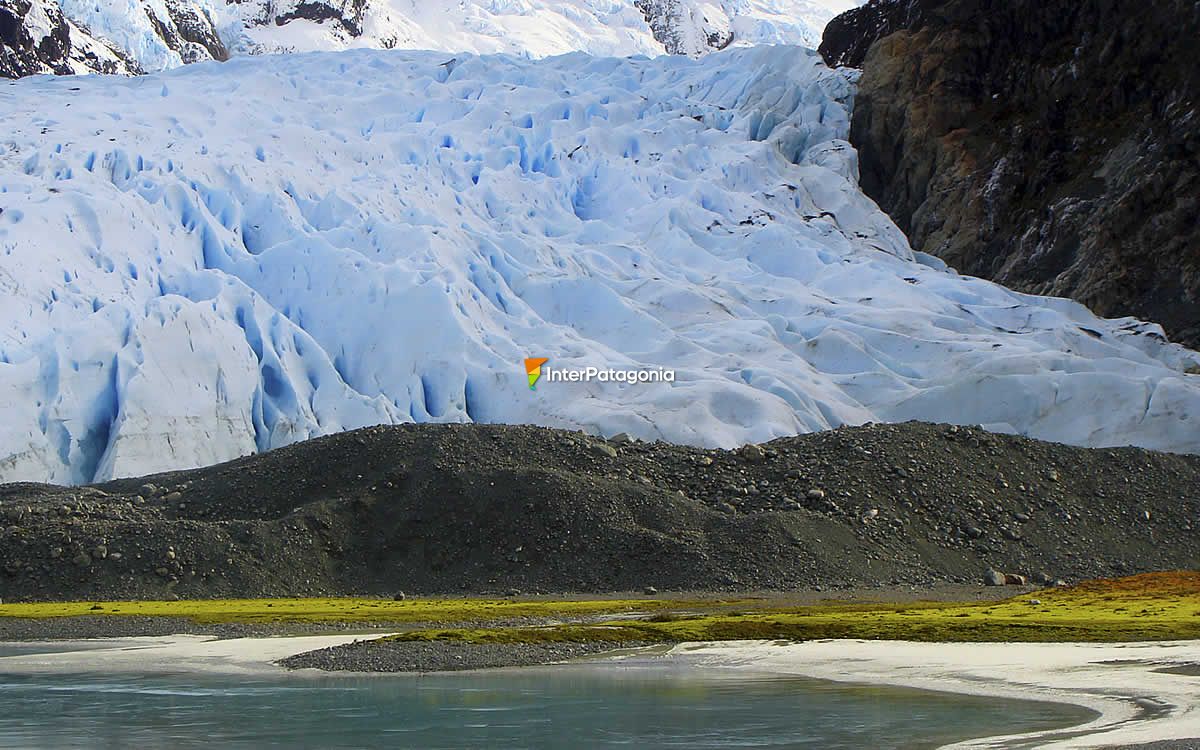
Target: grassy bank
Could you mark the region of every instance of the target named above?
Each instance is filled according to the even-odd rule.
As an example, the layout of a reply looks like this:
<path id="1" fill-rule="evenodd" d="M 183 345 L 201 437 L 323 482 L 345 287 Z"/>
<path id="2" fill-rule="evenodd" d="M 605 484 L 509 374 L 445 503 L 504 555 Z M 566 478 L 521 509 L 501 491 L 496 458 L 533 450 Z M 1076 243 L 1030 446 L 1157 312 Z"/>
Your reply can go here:
<path id="1" fill-rule="evenodd" d="M 663 599 L 581 600 L 414 599 L 401 601 L 357 598 L 209 600 L 162 602 L 86 602 L 0 605 L 0 618 L 44 619 L 87 616 L 188 618 L 198 624 L 292 624 L 296 623 L 411 624 L 413 629 L 393 637 L 397 640 L 484 643 L 585 643 L 645 641 L 666 642 L 746 639 L 805 640 L 835 638 L 953 641 L 1104 642 L 1200 638 L 1200 572 L 1171 572 L 1088 582 L 1069 588 L 1045 590 L 1000 601 L 965 603 L 922 602 L 901 604 L 828 602 L 808 606 L 778 607 L 763 599 L 699 600 Z"/>
<path id="2" fill-rule="evenodd" d="M 400 601 L 364 598 L 300 598 L 296 599 L 254 599 L 37 603 L 0 604 L 0 617 L 35 619 L 89 616 L 131 616 L 189 618 L 199 624 L 342 623 L 484 623 L 531 618 L 579 618 L 635 612 L 667 611 L 688 607 L 690 603 L 671 600 L 628 600 L 534 601 L 466 598 L 458 599 L 409 599 Z"/>
<path id="3" fill-rule="evenodd" d="M 1200 572 L 1174 572 L 1088 582 L 1072 588 L 1046 590 L 998 602 L 953 604 L 923 603 L 900 605 L 878 604 L 830 604 L 772 611 L 726 612 L 686 615 L 665 612 L 635 621 L 616 621 L 536 627 L 428 629 L 395 636 L 397 640 L 449 640 L 482 643 L 593 642 L 657 641 L 668 642 L 755 639 L 808 640 L 834 638 L 934 641 L 1001 642 L 1106 642 L 1189 639 L 1200 638 Z"/>

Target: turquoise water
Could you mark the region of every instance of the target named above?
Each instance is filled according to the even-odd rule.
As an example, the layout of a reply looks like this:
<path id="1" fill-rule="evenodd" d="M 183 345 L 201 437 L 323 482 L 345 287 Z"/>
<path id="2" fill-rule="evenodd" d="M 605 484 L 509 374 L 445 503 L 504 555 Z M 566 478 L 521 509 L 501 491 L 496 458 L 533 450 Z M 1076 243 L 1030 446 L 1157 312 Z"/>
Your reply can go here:
<path id="1" fill-rule="evenodd" d="M 1089 712 L 1069 706 L 972 698 L 929 692 L 853 686 L 801 679 L 730 678 L 694 670 L 601 668 L 583 666 L 451 675 L 344 677 L 88 676 L 0 674 L 0 748 L 175 748 L 536 748 L 582 750 L 589 748 L 802 748 L 844 750 L 933 747 L 955 739 L 1061 727 L 1088 720 Z"/>

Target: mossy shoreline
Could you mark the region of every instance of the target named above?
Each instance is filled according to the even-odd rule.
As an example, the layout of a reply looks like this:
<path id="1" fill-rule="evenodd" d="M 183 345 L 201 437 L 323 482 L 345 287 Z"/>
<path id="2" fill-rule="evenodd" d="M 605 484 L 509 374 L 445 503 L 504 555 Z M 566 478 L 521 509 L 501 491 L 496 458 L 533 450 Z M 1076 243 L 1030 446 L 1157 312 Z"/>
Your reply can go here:
<path id="1" fill-rule="evenodd" d="M 854 639 L 965 642 L 1115 642 L 1200 639 L 1200 572 L 1180 571 L 1085 582 L 1073 587 L 1035 591 L 999 601 L 876 603 L 833 601 L 781 608 L 767 598 L 559 600 L 483 599 L 414 599 L 401 601 L 353 598 L 204 600 L 165 602 L 84 602 L 0 605 L 0 627 L 8 619 L 48 623 L 63 618 L 139 618 L 169 618 L 205 626 L 278 627 L 281 632 L 298 625 L 402 629 L 386 640 L 475 644 L 602 643 L 712 641 L 754 639 L 781 640 Z"/>

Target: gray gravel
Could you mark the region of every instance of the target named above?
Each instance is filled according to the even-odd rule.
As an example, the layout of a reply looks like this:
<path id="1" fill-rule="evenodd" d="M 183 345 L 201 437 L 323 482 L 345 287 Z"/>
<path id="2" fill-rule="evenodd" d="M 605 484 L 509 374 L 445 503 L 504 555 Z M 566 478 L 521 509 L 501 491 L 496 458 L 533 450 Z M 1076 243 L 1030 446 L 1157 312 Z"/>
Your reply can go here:
<path id="1" fill-rule="evenodd" d="M 290 669 L 314 668 L 329 671 L 384 672 L 437 672 L 548 664 L 623 649 L 654 645 L 646 642 L 612 643 L 470 644 L 457 642 L 358 641 L 348 644 L 299 654 L 280 661 L 280 665 Z"/>
<path id="2" fill-rule="evenodd" d="M 609 442 L 577 433 L 530 427 L 491 425 L 410 425 L 368 428 L 309 441 L 212 467 L 82 487 L 0 484 L 0 599 L 7 601 L 163 599 L 281 596 L 479 594 L 666 590 L 735 591 L 979 583 L 988 568 L 1051 582 L 1200 567 L 1196 519 L 1200 517 L 1200 458 L 1130 449 L 1087 450 L 962 427 L 909 423 L 834 430 L 725 451 L 657 443 Z"/>

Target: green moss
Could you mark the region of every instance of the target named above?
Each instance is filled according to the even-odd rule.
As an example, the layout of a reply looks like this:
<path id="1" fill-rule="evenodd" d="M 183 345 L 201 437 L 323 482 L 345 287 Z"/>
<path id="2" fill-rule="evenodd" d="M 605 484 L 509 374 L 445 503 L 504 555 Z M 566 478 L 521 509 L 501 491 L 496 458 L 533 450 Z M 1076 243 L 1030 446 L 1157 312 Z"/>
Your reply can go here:
<path id="1" fill-rule="evenodd" d="M 591 642 L 649 641 L 668 642 L 755 639 L 815 640 L 832 638 L 982 642 L 1061 642 L 1074 641 L 1111 642 L 1200 638 L 1200 574 L 1168 574 L 1088 583 L 1071 589 L 1045 591 L 1000 602 L 971 604 L 948 603 L 823 605 L 785 610 L 742 613 L 719 613 L 688 617 L 654 616 L 646 619 L 532 628 L 528 627 L 424 630 L 395 636 L 399 640 L 452 640 L 479 643 L 523 643 L 560 641 Z"/>
<path id="2" fill-rule="evenodd" d="M 762 639 L 804 640 L 838 638 L 938 641 L 1122 641 L 1200 638 L 1200 572 L 1175 572 L 1085 583 L 1072 588 L 1040 591 L 999 602 L 973 603 L 829 603 L 804 607 L 772 608 L 768 600 L 693 601 L 683 600 L 534 601 L 482 599 L 415 599 L 400 601 L 355 598 L 22 604 L 0 605 L 0 617 L 46 618 L 90 615 L 187 617 L 199 623 L 410 623 L 421 627 L 394 637 L 406 640 L 452 640 L 481 643 L 683 641 Z M 498 626 L 502 623 L 534 619 L 588 621 L 539 626 Z M 473 623 L 472 627 L 443 627 L 453 623 Z"/>
<path id="3" fill-rule="evenodd" d="M 526 618 L 573 618 L 634 612 L 650 612 L 692 606 L 692 602 L 665 600 L 550 601 L 474 599 L 410 599 L 402 601 L 358 598 L 312 598 L 305 599 L 187 600 L 171 602 L 153 601 L 40 603 L 0 605 L 0 617 L 51 618 L 90 615 L 185 617 L 200 623 L 288 623 L 355 622 L 408 623 L 490 622 Z"/>

